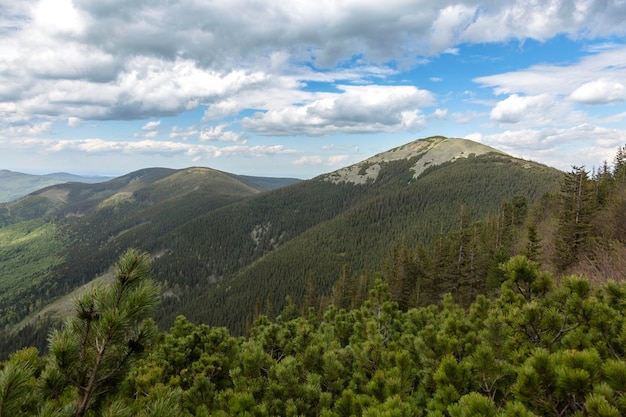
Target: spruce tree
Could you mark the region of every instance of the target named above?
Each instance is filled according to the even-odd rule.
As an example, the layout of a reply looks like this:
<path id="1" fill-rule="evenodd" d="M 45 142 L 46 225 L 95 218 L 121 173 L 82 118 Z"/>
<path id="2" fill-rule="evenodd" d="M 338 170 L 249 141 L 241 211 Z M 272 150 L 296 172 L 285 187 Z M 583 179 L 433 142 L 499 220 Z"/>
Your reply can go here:
<path id="1" fill-rule="evenodd" d="M 587 243 L 591 228 L 591 219 L 595 206 L 595 202 L 592 182 L 589 178 L 589 173 L 582 167 L 573 166 L 572 171 L 566 174 L 561 185 L 561 205 L 559 213 L 559 222 L 556 240 L 557 253 L 556 254 L 555 265 L 562 271 L 576 262 Z"/>

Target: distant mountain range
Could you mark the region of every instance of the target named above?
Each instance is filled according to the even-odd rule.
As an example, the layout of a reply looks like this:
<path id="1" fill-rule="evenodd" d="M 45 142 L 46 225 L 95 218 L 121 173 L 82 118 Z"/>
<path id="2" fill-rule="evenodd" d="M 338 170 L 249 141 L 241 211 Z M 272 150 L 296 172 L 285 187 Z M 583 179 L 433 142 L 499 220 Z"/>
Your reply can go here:
<path id="1" fill-rule="evenodd" d="M 106 181 L 114 177 L 102 177 L 80 176 L 67 173 L 55 173 L 43 175 L 35 175 L 16 172 L 8 170 L 0 170 L 0 203 L 11 201 L 48 186 L 68 182 L 96 183 Z"/>
<path id="2" fill-rule="evenodd" d="M 305 181 L 240 176 L 200 167 L 177 170 L 158 168 L 145 169 L 110 180 L 92 184 L 74 182 L 52 185 L 0 206 L 0 324 L 15 340 L 17 328 L 30 328 L 28 335 L 23 335 L 25 344 L 37 344 L 32 338 L 44 333 L 37 324 L 64 316 L 69 294 L 85 285 L 107 279 L 108 271 L 121 253 L 131 246 L 144 250 L 152 255 L 154 276 L 163 286 L 163 302 L 154 319 L 166 329 L 180 313 L 195 321 L 226 326 L 241 334 L 256 310 L 279 311 L 291 300 L 302 302 L 308 281 L 314 281 L 319 297 L 330 297 L 339 275 L 367 270 L 377 274 L 394 245 L 403 242 L 411 247 L 419 242 L 430 243 L 437 235 L 457 228 L 459 212 L 469 212 L 474 220 L 500 211 L 503 201 L 519 198 L 529 205 L 557 189 L 563 173 L 555 169 L 513 157 L 470 140 L 434 137 L 409 143 L 345 168 Z"/>

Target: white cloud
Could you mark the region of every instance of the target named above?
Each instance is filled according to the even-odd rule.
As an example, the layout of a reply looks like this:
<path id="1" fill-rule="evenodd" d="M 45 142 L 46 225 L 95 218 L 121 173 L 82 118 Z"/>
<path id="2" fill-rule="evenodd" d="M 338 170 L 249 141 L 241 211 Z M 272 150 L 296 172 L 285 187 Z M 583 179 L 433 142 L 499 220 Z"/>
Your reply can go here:
<path id="1" fill-rule="evenodd" d="M 36 149 L 40 153 L 83 152 L 94 154 L 119 153 L 134 155 L 143 155 L 158 154 L 166 156 L 183 155 L 199 155 L 205 158 L 230 157 L 235 156 L 251 157 L 294 154 L 295 150 L 282 145 L 271 145 L 249 146 L 242 144 L 237 144 L 221 147 L 209 145 L 147 139 L 136 141 L 111 141 L 98 138 L 82 139 L 46 139 L 21 137 L 13 139 L 4 139 L 2 143 L 5 148 L 17 149 L 30 148 Z"/>
<path id="2" fill-rule="evenodd" d="M 521 96 L 514 94 L 503 100 L 497 103 L 490 113 L 490 119 L 505 123 L 517 123 L 524 119 L 532 118 L 535 123 L 540 122 L 537 118 L 543 119 L 545 114 L 554 106 L 554 99 L 550 96 L 545 94 L 534 96 Z"/>
<path id="3" fill-rule="evenodd" d="M 309 165 L 316 166 L 320 166 L 335 167 L 340 166 L 347 161 L 351 157 L 348 155 L 332 155 L 325 159 L 318 155 L 304 155 L 292 162 L 292 165 L 299 166 Z"/>
<path id="4" fill-rule="evenodd" d="M 445 53 L 458 54 L 458 50 L 448 47 L 455 44 L 460 34 L 466 30 L 474 21 L 476 10 L 476 6 L 468 6 L 461 4 L 456 4 L 441 8 L 437 18 L 434 22 L 432 29 L 432 48 L 436 51 L 444 51 Z"/>
<path id="5" fill-rule="evenodd" d="M 133 137 L 137 138 L 148 139 L 153 139 L 158 136 L 159 132 L 158 130 L 151 130 L 144 133 L 135 133 L 134 132 Z"/>
<path id="6" fill-rule="evenodd" d="M 76 117 L 68 117 L 67 124 L 67 126 L 72 127 L 79 127 L 81 126 L 83 122 L 80 118 Z"/>
<path id="7" fill-rule="evenodd" d="M 229 142 L 239 143 L 240 142 L 244 142 L 243 138 L 243 134 L 240 132 L 228 131 L 224 129 L 228 126 L 225 124 L 209 127 L 202 129 L 199 133 L 199 140 L 202 141 Z"/>
<path id="8" fill-rule="evenodd" d="M 545 64 L 532 66 L 523 70 L 475 78 L 474 81 L 485 87 L 493 87 L 495 94 L 506 94 L 519 93 L 531 95 L 549 94 L 563 96 L 568 96 L 586 84 L 601 80 L 626 80 L 626 46 L 622 45 L 612 49 L 604 49 L 599 53 L 586 56 L 576 62 L 566 65 L 551 65 Z"/>
<path id="9" fill-rule="evenodd" d="M 331 166 L 336 166 L 342 164 L 349 159 L 349 155 L 334 155 L 328 157 L 328 165 Z"/>
<path id="10" fill-rule="evenodd" d="M 39 28 L 47 31 L 52 34 L 63 33 L 78 34 L 84 30 L 84 21 L 79 15 L 78 11 L 74 8 L 71 0 L 41 0 L 37 5 L 34 11 L 34 24 Z"/>
<path id="11" fill-rule="evenodd" d="M 442 109 L 436 108 L 432 113 L 428 115 L 427 119 L 429 120 L 442 119 L 446 117 L 448 113 L 448 109 Z"/>
<path id="12" fill-rule="evenodd" d="M 52 122 L 40 122 L 38 123 L 34 123 L 22 125 L 17 125 L 9 126 L 3 129 L 2 133 L 8 136 L 16 137 L 23 136 L 36 136 L 43 133 L 48 132 L 52 126 Z"/>
<path id="13" fill-rule="evenodd" d="M 434 96 L 431 92 L 411 86 L 338 86 L 342 93 L 325 93 L 315 100 L 302 106 L 293 105 L 289 107 L 257 113 L 255 116 L 242 119 L 242 126 L 246 129 L 262 135 L 322 135 L 335 132 L 360 133 L 387 131 L 414 130 L 420 128 L 425 122 L 419 108 L 433 104 Z"/>
<path id="14" fill-rule="evenodd" d="M 161 122 L 159 121 L 161 120 L 157 120 L 155 121 L 151 121 L 146 123 L 141 129 L 144 130 L 153 130 L 158 128 Z"/>
<path id="15" fill-rule="evenodd" d="M 242 109 L 241 105 L 228 98 L 255 85 L 262 86 L 268 76 L 292 71 L 294 62 L 332 68 L 337 64 L 361 55 L 365 66 L 375 63 L 384 69 L 390 61 L 416 63 L 431 54 L 459 53 L 458 44 L 466 42 L 498 42 L 510 39 L 545 39 L 560 33 L 591 38 L 605 34 L 624 35 L 626 28 L 620 24 L 626 16 L 626 7 L 622 3 L 591 0 L 576 6 L 554 0 L 508 0 L 478 5 L 474 2 L 410 0 L 389 3 L 349 0 L 330 2 L 268 2 L 261 7 L 252 0 L 218 0 L 211 2 L 154 2 L 146 0 L 127 2 L 96 2 L 85 0 L 42 0 L 37 2 L 24 0 L 8 6 L 0 23 L 17 30 L 0 30 L 0 95 L 17 103 L 16 111 L 28 114 L 95 119 L 142 118 L 176 114 L 195 108 L 200 103 L 208 104 L 215 117 Z M 326 72 L 311 71 L 322 77 Z M 528 94 L 540 93 L 516 90 Z"/>
<path id="16" fill-rule="evenodd" d="M 541 162 L 567 171 L 571 165 L 584 165 L 588 168 L 599 165 L 604 160 L 609 160 L 615 153 L 618 147 L 626 143 L 626 130 L 620 129 L 610 129 L 605 127 L 588 124 L 580 124 L 573 127 L 511 130 L 490 134 L 473 133 L 465 137 L 492 146 L 516 156 Z"/>
<path id="17" fill-rule="evenodd" d="M 322 160 L 321 156 L 317 155 L 303 155 L 303 156 L 296 160 L 291 164 L 296 165 L 318 165 L 322 164 Z"/>
<path id="18" fill-rule="evenodd" d="M 623 84 L 617 81 L 604 79 L 599 79 L 594 81 L 588 82 L 579 87 L 570 94 L 569 98 L 574 101 L 585 104 L 606 104 L 618 102 L 626 100 L 626 90 Z"/>
<path id="19" fill-rule="evenodd" d="M 186 140 L 193 136 L 193 137 L 197 137 L 199 131 L 196 127 L 192 126 L 191 127 L 183 128 L 177 126 L 173 126 L 168 136 L 171 139 L 177 139 L 177 138 Z"/>
<path id="20" fill-rule="evenodd" d="M 615 114 L 610 115 L 599 120 L 603 123 L 610 123 L 608 124 L 615 123 L 620 123 L 626 120 L 626 111 Z"/>
<path id="21" fill-rule="evenodd" d="M 626 34 L 626 2 L 598 0 L 565 1 L 553 0 L 440 0 L 404 0 L 393 2 L 345 0 L 315 2 L 236 0 L 157 2 L 150 0 L 119 1 L 65 0 L 0 1 L 0 130 L 3 137 L 19 137 L 26 144 L 56 127 L 53 137 L 62 137 L 65 126 L 75 127 L 93 120 L 145 120 L 142 130 L 132 142 L 89 139 L 45 142 L 41 149 L 138 152 L 180 153 L 194 155 L 272 155 L 290 150 L 272 145 L 247 147 L 247 135 L 323 135 L 337 133 L 413 132 L 426 126 L 431 120 L 445 118 L 453 122 L 466 122 L 487 116 L 469 105 L 479 104 L 491 112 L 492 128 L 517 127 L 527 141 L 538 128 L 546 142 L 549 130 L 570 132 L 563 137 L 576 137 L 565 126 L 622 122 L 621 108 L 612 116 L 602 113 L 604 104 L 622 104 L 626 97 L 626 46 L 615 43 Z M 418 85 L 407 85 L 415 75 L 407 72 L 447 54 L 442 60 L 461 63 L 468 45 L 519 40 L 522 47 L 526 39 L 546 40 L 560 35 L 585 42 L 587 56 L 576 62 L 534 65 L 522 70 L 476 78 L 475 82 L 499 96 L 497 101 L 478 91 L 458 107 Z M 205 109 L 202 119 L 183 122 L 170 130 L 166 141 L 156 141 L 160 119 L 200 109 Z M 434 87 L 455 89 L 457 80 L 446 74 L 423 72 L 425 82 L 447 81 Z M 592 110 L 580 104 L 596 104 L 594 118 L 582 112 Z M 315 83 L 323 83 L 328 89 L 315 93 Z M 320 164 L 333 164 L 330 158 L 323 157 Z"/>

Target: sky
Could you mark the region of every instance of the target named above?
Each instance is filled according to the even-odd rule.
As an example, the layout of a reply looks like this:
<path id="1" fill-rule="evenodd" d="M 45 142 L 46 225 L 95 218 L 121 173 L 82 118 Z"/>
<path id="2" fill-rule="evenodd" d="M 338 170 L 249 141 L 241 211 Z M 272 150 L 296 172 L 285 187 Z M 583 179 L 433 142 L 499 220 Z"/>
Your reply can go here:
<path id="1" fill-rule="evenodd" d="M 67 172 L 82 175 L 122 175 L 141 168 L 203 166 L 237 174 L 282 177 L 310 178 L 357 162 L 413 140 L 436 135 L 472 139 L 516 156 L 566 170 L 583 165 L 590 170 L 612 160 L 617 148 L 626 144 L 626 0 L 377 0 L 0 0 L 0 169 L 37 174 Z"/>

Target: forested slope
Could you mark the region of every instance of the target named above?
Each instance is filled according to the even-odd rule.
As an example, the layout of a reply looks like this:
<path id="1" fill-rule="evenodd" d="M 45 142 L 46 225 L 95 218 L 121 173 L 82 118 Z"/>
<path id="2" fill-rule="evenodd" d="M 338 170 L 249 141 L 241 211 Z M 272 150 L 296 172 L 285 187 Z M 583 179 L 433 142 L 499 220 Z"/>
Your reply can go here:
<path id="1" fill-rule="evenodd" d="M 1 351 L 9 346 L 18 346 L 22 343 L 45 342 L 45 332 L 37 328 L 49 326 L 47 319 L 38 313 L 51 302 L 58 300 L 78 287 L 89 282 L 107 271 L 121 253 L 129 247 L 141 247 L 152 252 L 155 257 L 160 254 L 156 244 L 161 236 L 196 217 L 260 192 L 249 179 L 243 182 L 232 175 L 205 168 L 191 168 L 183 170 L 153 168 L 134 172 L 107 182 L 95 184 L 69 183 L 52 186 L 15 201 L 0 205 L 0 294 L 0 329 Z M 12 328 L 27 316 L 36 317 L 40 320 L 30 320 L 24 331 L 14 335 Z M 280 184 L 280 179 L 270 180 L 270 184 Z M 52 322 L 59 320 L 53 315 Z"/>
<path id="2" fill-rule="evenodd" d="M 185 277 L 205 277 L 211 273 L 210 260 L 228 257 L 242 262 L 225 271 L 226 280 L 206 289 L 200 298 L 197 293 L 203 287 L 196 282 L 188 282 L 190 292 L 178 291 L 178 298 L 168 299 L 161 311 L 170 321 L 179 312 L 199 321 L 228 326 L 232 331 L 241 332 L 245 329 L 245 320 L 252 315 L 254 306 L 260 302 L 264 312 L 269 302 L 273 309 L 283 309 L 288 295 L 300 304 L 305 292 L 306 277 L 313 273 L 319 293 L 328 297 L 345 264 L 352 275 L 362 270 L 378 273 L 392 246 L 403 241 L 411 247 L 421 242 L 427 244 L 437 235 L 454 229 L 462 207 L 475 220 L 500 212 L 502 203 L 515 197 L 528 206 L 546 193 L 557 190 L 560 174 L 555 170 L 502 155 L 488 154 L 443 164 L 428 169 L 415 181 L 409 168 L 415 163 L 415 158 L 384 163 L 376 181 L 364 184 L 330 183 L 321 179 L 314 179 L 301 186 L 303 195 L 296 199 L 294 187 L 285 190 L 294 206 L 276 203 L 266 214 L 259 198 L 241 203 L 251 211 L 237 216 L 233 214 L 234 207 L 227 208 L 230 215 L 214 221 L 222 212 L 211 213 L 201 225 L 194 223 L 192 227 L 200 231 L 199 239 L 205 238 L 207 243 L 185 242 L 189 247 L 179 250 L 184 256 L 160 258 L 156 263 L 158 276 L 172 276 L 172 269 L 180 271 L 179 286 L 185 281 Z M 256 241 L 245 234 L 256 226 L 262 239 Z M 225 227 L 228 221 L 233 227 L 230 233 L 212 230 Z M 226 236 L 232 241 L 212 242 L 214 236 Z M 316 219 L 310 223 L 295 223 L 312 216 Z M 202 253 L 193 252 L 193 247 L 203 247 Z M 266 255 L 259 257 L 255 251 L 267 251 Z M 268 195 L 274 203 L 278 200 Z"/>

